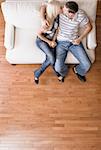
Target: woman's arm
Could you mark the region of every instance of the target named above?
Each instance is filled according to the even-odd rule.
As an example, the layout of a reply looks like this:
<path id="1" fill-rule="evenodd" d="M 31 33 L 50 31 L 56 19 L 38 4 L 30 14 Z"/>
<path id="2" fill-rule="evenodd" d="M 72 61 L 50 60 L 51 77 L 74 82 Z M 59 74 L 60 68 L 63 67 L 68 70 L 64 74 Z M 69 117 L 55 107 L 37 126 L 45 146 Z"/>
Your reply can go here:
<path id="1" fill-rule="evenodd" d="M 50 45 L 50 40 L 47 39 L 42 33 L 38 33 L 38 37 L 45 42 Z"/>
<path id="2" fill-rule="evenodd" d="M 56 41 L 57 35 L 59 31 L 59 27 L 58 27 L 55 34 L 54 33 L 53 41 Z"/>
<path id="3" fill-rule="evenodd" d="M 41 29 L 38 33 L 38 37 L 45 42 L 51 47 L 55 47 L 56 46 L 56 42 L 52 40 L 47 39 L 43 34 L 44 33 Z"/>
<path id="4" fill-rule="evenodd" d="M 43 27 L 40 29 L 40 31 L 38 32 L 38 37 L 45 42 L 50 46 L 54 48 L 56 46 L 56 42 L 55 43 L 59 29 L 58 24 L 56 24 L 54 22 L 53 28 L 56 27 L 55 29 L 55 33 L 52 40 L 47 39 L 43 34 L 45 32 L 45 28 Z M 57 19 L 60 18 L 58 17 Z M 58 20 L 55 20 L 58 21 Z M 57 25 L 57 27 L 56 26 Z M 56 29 L 57 28 L 57 29 Z M 47 29 L 46 30 L 47 30 Z"/>

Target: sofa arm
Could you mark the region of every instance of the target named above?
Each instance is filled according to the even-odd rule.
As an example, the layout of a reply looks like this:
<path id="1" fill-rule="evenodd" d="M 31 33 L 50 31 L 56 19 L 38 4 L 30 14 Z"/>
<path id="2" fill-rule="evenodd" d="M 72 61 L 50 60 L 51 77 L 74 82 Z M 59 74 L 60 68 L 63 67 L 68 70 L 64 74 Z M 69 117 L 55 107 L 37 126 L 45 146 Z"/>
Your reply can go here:
<path id="1" fill-rule="evenodd" d="M 96 32 L 95 21 L 92 25 L 93 27 L 89 34 L 88 33 L 87 40 L 87 49 L 90 50 L 94 50 L 95 49 L 97 45 L 96 40 Z"/>
<path id="2" fill-rule="evenodd" d="M 6 22 L 5 25 L 5 33 L 4 44 L 5 48 L 9 50 L 14 48 L 14 44 L 15 34 L 15 27 L 12 25 Z"/>

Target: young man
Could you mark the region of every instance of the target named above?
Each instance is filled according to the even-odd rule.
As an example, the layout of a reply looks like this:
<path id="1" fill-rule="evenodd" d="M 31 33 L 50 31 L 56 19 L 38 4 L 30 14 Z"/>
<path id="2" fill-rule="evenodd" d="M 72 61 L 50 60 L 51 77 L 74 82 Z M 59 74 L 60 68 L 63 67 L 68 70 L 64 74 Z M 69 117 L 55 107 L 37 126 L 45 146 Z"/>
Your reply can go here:
<path id="1" fill-rule="evenodd" d="M 69 1 L 68 3 L 67 1 L 63 8 L 63 14 L 62 12 L 59 16 L 59 32 L 57 38 L 56 56 L 55 69 L 61 76 L 60 75 L 59 80 L 64 81 L 64 77 L 65 77 L 68 71 L 68 69 L 66 65 L 65 66 L 65 61 L 68 51 L 69 51 L 79 60 L 79 64 L 74 67 L 73 70 L 74 72 L 80 80 L 84 82 L 86 81 L 86 77 L 85 76 L 88 70 L 90 69 L 91 63 L 89 59 L 81 42 L 82 42 L 82 39 L 91 31 L 92 27 L 88 18 L 84 11 L 78 8 L 78 4 L 77 3 L 73 1 Z M 79 35 L 79 28 L 83 27 L 83 31 L 81 35 Z M 44 24 L 48 26 L 46 19 Z M 45 9 L 44 7 L 43 11 Z M 42 15 L 44 16 L 43 13 Z"/>

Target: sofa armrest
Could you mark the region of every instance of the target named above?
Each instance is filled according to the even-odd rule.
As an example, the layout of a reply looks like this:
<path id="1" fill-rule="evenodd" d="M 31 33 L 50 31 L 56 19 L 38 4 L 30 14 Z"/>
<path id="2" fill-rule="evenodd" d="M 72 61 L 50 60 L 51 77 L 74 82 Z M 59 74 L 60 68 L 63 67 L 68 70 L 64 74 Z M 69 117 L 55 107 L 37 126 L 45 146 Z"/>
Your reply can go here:
<path id="1" fill-rule="evenodd" d="M 12 25 L 6 22 L 5 25 L 5 33 L 4 44 L 5 48 L 9 50 L 14 48 L 14 44 L 15 34 L 15 27 Z"/>
<path id="2" fill-rule="evenodd" d="M 97 45 L 96 40 L 96 31 L 95 22 L 93 22 L 92 25 L 93 27 L 89 34 L 88 33 L 87 40 L 87 49 L 90 50 L 94 50 L 95 49 Z"/>

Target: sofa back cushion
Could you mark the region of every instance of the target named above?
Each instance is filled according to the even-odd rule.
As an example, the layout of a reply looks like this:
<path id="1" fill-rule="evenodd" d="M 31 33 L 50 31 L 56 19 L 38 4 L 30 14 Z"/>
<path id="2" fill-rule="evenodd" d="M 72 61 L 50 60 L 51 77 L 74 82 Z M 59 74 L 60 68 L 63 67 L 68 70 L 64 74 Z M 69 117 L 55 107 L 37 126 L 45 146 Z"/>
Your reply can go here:
<path id="1" fill-rule="evenodd" d="M 40 15 L 40 10 L 39 12 L 40 6 L 41 3 L 37 2 L 24 2 L 26 1 L 20 2 L 16 2 L 16 1 L 14 2 L 5 2 L 2 4 L 2 8 L 5 20 L 7 22 L 17 27 L 22 28 L 32 28 L 34 32 L 38 30 L 41 24 Z"/>
<path id="2" fill-rule="evenodd" d="M 6 22 L 10 23 L 11 24 L 20 28 L 32 28 L 34 32 L 38 30 L 41 24 L 40 15 L 40 8 L 42 0 L 36 0 L 38 1 L 34 0 L 32 1 L 28 0 L 30 1 L 24 0 L 23 2 L 23 0 L 21 1 L 17 0 L 13 1 L 9 0 L 9 2 L 5 2 L 2 4 L 4 17 Z M 98 0 L 73 0 L 79 3 L 78 4 L 80 8 L 85 10 L 92 21 L 95 21 L 96 15 L 96 1 Z M 58 7 L 55 7 L 53 8 L 49 6 L 48 9 L 48 13 L 49 15 L 51 11 L 54 11 L 55 15 L 56 13 L 55 9 L 57 10 Z M 66 0 L 61 0 L 62 4 Z M 57 4 L 58 6 L 58 3 Z"/>

